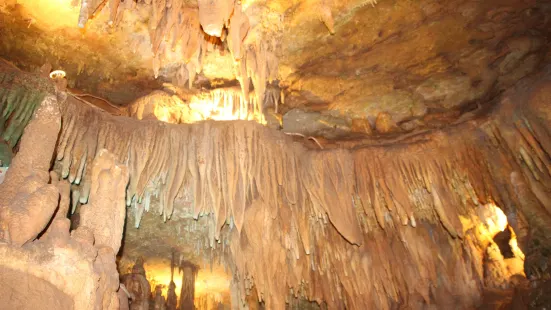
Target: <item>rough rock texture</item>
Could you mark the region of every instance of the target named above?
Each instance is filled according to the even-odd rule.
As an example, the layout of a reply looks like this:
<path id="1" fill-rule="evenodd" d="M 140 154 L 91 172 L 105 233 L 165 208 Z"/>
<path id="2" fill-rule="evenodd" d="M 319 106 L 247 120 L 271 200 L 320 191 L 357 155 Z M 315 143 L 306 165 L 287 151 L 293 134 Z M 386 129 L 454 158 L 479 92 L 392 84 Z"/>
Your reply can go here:
<path id="1" fill-rule="evenodd" d="M 121 281 L 127 289 L 130 294 L 129 302 L 130 310 L 149 310 L 150 298 L 151 292 L 151 288 L 146 276 L 143 264 L 144 264 L 143 259 L 139 258 L 136 262 L 132 269 L 132 273 L 121 276 Z"/>
<path id="2" fill-rule="evenodd" d="M 550 60 L 546 51 L 549 35 L 550 10 L 544 1 L 438 1 L 382 0 L 377 2 L 361 0 L 331 1 L 326 0 L 226 1 L 153 0 L 149 1 L 75 1 L 72 7 L 68 0 L 53 4 L 22 0 L 15 6 L 11 0 L 0 5 L 0 28 L 3 34 L 0 53 L 29 70 L 48 62 L 67 71 L 69 86 L 108 97 L 110 101 L 126 104 L 160 86 L 162 82 L 180 80 L 181 84 L 188 82 L 215 87 L 220 79 L 239 81 L 246 97 L 252 83 L 260 100 L 267 80 L 272 81 L 284 90 L 289 108 L 303 108 L 313 105 L 347 114 L 352 118 L 375 118 L 381 112 L 388 112 L 398 124 L 413 118 L 422 121 L 423 115 L 443 110 L 464 110 L 488 100 L 538 68 L 541 63 Z M 84 32 L 76 26 L 80 14 L 82 23 L 86 23 Z"/>
<path id="3" fill-rule="evenodd" d="M 38 308 L 81 309 L 118 309 L 117 292 L 119 285 L 115 261 L 115 249 L 98 246 L 94 247 L 93 227 L 82 226 L 69 234 L 70 221 L 63 216 L 55 217 L 38 241 L 33 241 L 44 229 L 51 220 L 58 205 L 59 194 L 58 189 L 54 184 L 48 184 L 50 178 L 49 171 L 61 123 L 60 113 L 57 100 L 52 95 L 47 95 L 38 108 L 24 133 L 18 153 L 15 157 L 5 181 L 0 187 L 1 197 L 1 217 L 2 237 L 5 242 L 0 247 L 0 279 L 6 291 L 1 297 L 0 304 L 9 308 L 34 309 Z M 111 189 L 96 192 L 95 194 L 110 197 Z M 122 222 L 118 227 L 109 227 L 119 231 L 118 240 L 122 235 Z M 95 189 L 103 180 L 95 179 L 93 183 Z M 60 183 L 55 177 L 55 173 L 51 176 L 56 185 Z M 92 216 L 98 216 L 97 210 Z M 69 202 L 65 199 L 61 199 L 65 203 Z"/>
<path id="4" fill-rule="evenodd" d="M 89 227 L 93 230 L 96 245 L 109 246 L 116 255 L 120 247 L 126 215 L 125 198 L 125 190 L 128 183 L 128 172 L 125 166 L 121 166 L 117 165 L 114 155 L 110 153 L 107 150 L 103 149 L 98 152 L 91 169 L 92 179 L 95 180 L 90 191 L 90 199 L 87 205 L 81 208 L 80 215 L 80 224 Z"/>
<path id="5" fill-rule="evenodd" d="M 341 138 L 349 134 L 351 130 L 349 123 L 345 120 L 340 118 L 318 112 L 308 112 L 297 109 L 293 109 L 282 116 L 282 131 L 288 133 L 297 133 L 306 136 L 322 136 L 328 138 Z"/>
<path id="6" fill-rule="evenodd" d="M 132 205 L 137 226 L 144 213 L 155 205 L 166 220 L 180 208 L 182 199 L 191 201 L 191 212 L 207 235 L 205 242 L 197 245 L 207 261 L 219 252 L 234 275 L 237 304 L 244 303 L 246 294 L 254 285 L 258 297 L 268 308 L 282 309 L 291 286 L 293 293 L 335 307 L 387 309 L 406 302 L 413 308 L 422 308 L 426 303 L 445 308 L 459 304 L 467 308 L 478 304 L 484 284 L 509 285 L 509 272 L 486 273 L 483 261 L 493 235 L 478 232 L 484 221 L 475 210 L 478 206 L 497 205 L 503 210 L 509 223 L 518 236 L 518 245 L 526 256 L 525 269 L 529 277 L 547 267 L 535 257 L 545 256 L 550 245 L 551 217 L 546 209 L 550 174 L 549 135 L 544 104 L 550 77 L 544 75 L 525 81 L 507 93 L 492 112 L 447 128 L 365 145 L 348 143 L 349 149 L 327 145 L 327 150 L 308 149 L 285 135 L 251 122 L 205 122 L 189 125 L 176 125 L 109 116 L 69 100 L 63 109 L 64 125 L 58 147 L 58 159 L 64 176 L 74 179 L 78 174 L 85 190 L 90 173 L 81 162 L 90 163 L 97 151 L 104 148 L 112 151 L 120 162 L 128 162 L 130 181 L 127 191 L 127 204 Z M 86 201 L 88 191 L 80 190 L 81 201 Z M 493 265 L 503 266 L 508 263 L 503 261 Z"/>
<path id="7" fill-rule="evenodd" d="M 35 239 L 39 233 L 43 230 L 49 222 L 57 206 L 59 195 L 57 188 L 53 185 L 48 184 L 51 159 L 47 154 L 53 154 L 57 139 L 57 135 L 61 127 L 61 118 L 56 98 L 50 95 L 46 97 L 37 110 L 33 119 L 26 128 L 24 132 L 30 132 L 22 140 L 19 153 L 14 159 L 4 181 L 0 186 L 0 220 L 2 228 L 2 239 L 15 245 L 22 245 Z"/>
<path id="8" fill-rule="evenodd" d="M 6 309 L 19 309 L 23 310 L 40 309 L 62 309 L 73 310 L 73 302 L 71 298 L 50 283 L 42 279 L 24 272 L 17 271 L 0 266 L 0 282 L 3 284 L 0 287 L 0 293 L 2 297 L 2 307 Z"/>

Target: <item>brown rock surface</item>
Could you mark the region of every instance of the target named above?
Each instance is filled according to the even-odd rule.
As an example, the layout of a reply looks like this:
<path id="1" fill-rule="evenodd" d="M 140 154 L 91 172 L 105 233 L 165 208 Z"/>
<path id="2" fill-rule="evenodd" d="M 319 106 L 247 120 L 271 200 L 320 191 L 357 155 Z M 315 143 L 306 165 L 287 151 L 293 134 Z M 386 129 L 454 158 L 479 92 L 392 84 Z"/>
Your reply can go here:
<path id="1" fill-rule="evenodd" d="M 57 101 L 54 96 L 48 96 L 43 101 L 25 130 L 25 134 L 21 142 L 20 151 L 13 161 L 4 181 L 0 186 L 0 221 L 2 225 L 2 238 L 6 241 L 16 245 L 22 245 L 34 239 L 46 226 L 57 207 L 59 196 L 57 188 L 53 185 L 47 184 L 49 177 L 48 171 L 50 167 L 51 159 L 47 154 L 53 154 L 57 138 L 61 125 L 61 119 Z"/>
<path id="2" fill-rule="evenodd" d="M 36 111 L 25 131 L 18 152 L 13 161 L 6 179 L 0 187 L 1 224 L 4 242 L 0 246 L 0 286 L 4 288 L 0 301 L 1 307 L 28 309 L 44 308 L 59 309 L 119 309 L 117 294 L 119 283 L 115 260 L 115 253 L 119 248 L 94 247 L 92 230 L 97 231 L 97 228 L 87 223 L 90 227 L 83 226 L 69 234 L 70 222 L 65 216 L 54 215 L 59 202 L 67 204 L 58 208 L 62 213 L 68 211 L 68 192 L 64 191 L 60 201 L 58 187 L 68 189 L 64 181 L 58 182 L 56 173 L 48 173 L 56 144 L 61 122 L 59 107 L 56 98 L 48 94 Z M 124 216 L 123 212 L 123 222 L 113 223 L 111 229 L 119 232 L 119 241 L 122 235 Z M 105 180 L 95 180 L 91 185 L 96 189 L 101 182 L 105 189 Z M 102 193 L 94 192 L 109 197 L 108 192 L 115 192 L 110 189 Z M 98 217 L 100 209 L 89 216 Z M 40 240 L 33 240 L 41 233 Z M 51 178 L 52 184 L 48 184 Z"/>
<path id="3" fill-rule="evenodd" d="M 115 156 L 104 149 L 98 151 L 91 169 L 92 186 L 88 205 L 81 207 L 81 225 L 92 228 L 96 245 L 109 246 L 112 250 L 114 255 L 117 253 L 121 245 L 126 213 L 125 198 L 125 190 L 128 183 L 128 172 L 125 166 L 121 166 L 116 163 Z"/>
<path id="4" fill-rule="evenodd" d="M 329 309 L 476 308 L 492 294 L 501 299 L 494 307 L 518 307 L 527 291 L 544 292 L 551 252 L 551 157 L 549 48 L 551 7 L 541 0 L 474 1 L 348 0 L 202 1 L 181 0 L 97 1 L 48 1 L 22 0 L 0 3 L 0 54 L 22 67 L 46 77 L 51 69 L 65 69 L 68 79 L 55 79 L 48 88 L 29 83 L 26 89 L 55 92 L 60 111 L 52 118 L 34 118 L 19 146 L 16 132 L 24 129 L 37 93 L 12 89 L 12 80 L 32 82 L 20 73 L 0 74 L 0 130 L 8 150 L 1 165 L 17 153 L 0 192 L 0 226 L 8 243 L 0 244 L 0 280 L 38 280 L 36 289 L 20 290 L 34 303 L 36 294 L 45 294 L 47 306 L 59 295 L 59 307 L 71 302 L 74 309 L 117 308 L 119 283 L 115 256 L 121 246 L 124 220 L 129 215 L 118 268 L 141 256 L 166 263 L 170 254 L 179 249 L 183 278 L 170 286 L 184 308 L 217 306 L 222 301 L 238 308 L 269 309 L 324 307 Z M 122 278 L 135 298 L 130 308 L 147 308 L 151 283 L 170 284 L 159 266 L 137 263 L 132 273 Z M 197 278 L 209 265 L 227 268 L 218 272 L 218 286 Z M 532 307 L 545 303 L 545 298 L 533 296 Z M 131 118 L 112 116 L 128 109 Z M 66 220 L 70 200 L 73 217 Z M 170 295 L 170 304 L 175 309 L 176 296 Z M 124 106 L 121 110 L 100 97 Z M 55 151 L 54 167 L 48 155 Z M 1 61 L 0 71 L 11 66 Z M 111 106 L 108 114 L 100 106 Z"/>
<path id="5" fill-rule="evenodd" d="M 470 121 L 428 132 L 385 140 L 379 145 L 321 150 L 310 150 L 285 135 L 251 122 L 210 122 L 176 125 L 140 121 L 89 112 L 90 108 L 69 100 L 63 112 L 65 119 L 75 120 L 74 124 L 63 128 L 62 137 L 77 136 L 82 132 L 86 138 L 71 142 L 61 139 L 58 151 L 71 158 L 85 145 L 89 150 L 108 149 L 121 161 L 129 163 L 130 184 L 127 197 L 137 224 L 144 219 L 138 233 L 129 231 L 125 250 L 151 252 L 153 247 L 166 254 L 174 244 L 192 245 L 197 260 L 211 262 L 216 259 L 212 251 L 230 251 L 223 261 L 231 267 L 239 293 L 234 295 L 244 302 L 247 291 L 253 283 L 268 308 L 284 308 L 288 282 L 297 289 L 306 281 L 304 295 L 311 300 L 324 301 L 331 307 L 345 306 L 359 310 L 374 305 L 380 308 L 390 308 L 393 303 L 408 298 L 416 308 L 426 303 L 450 307 L 449 293 L 461 297 L 460 304 L 469 307 L 478 304 L 482 290 L 479 280 L 494 286 L 502 286 L 509 274 L 500 272 L 484 274 L 483 260 L 489 244 L 488 236 L 475 229 L 484 223 L 473 209 L 480 205 L 499 205 L 519 236 L 524 236 L 517 214 L 522 213 L 533 233 L 531 238 L 519 238 L 519 248 L 525 249 L 526 261 L 536 273 L 542 265 L 535 257 L 551 244 L 546 236 L 550 228 L 543 202 L 547 199 L 547 185 L 534 184 L 535 180 L 548 180 L 547 129 L 526 100 L 545 85 L 546 77 L 540 76 L 540 82 L 524 81 L 507 93 L 493 112 Z M 164 224 L 144 214 L 154 208 L 171 222 Z M 166 236 L 167 243 L 159 244 L 146 236 Z M 69 175 L 81 173 L 69 162 L 67 168 Z M 509 263 L 495 258 L 494 270 Z M 393 277 L 395 272 L 407 278 L 403 282 Z M 88 116 L 86 124 L 77 121 L 83 114 Z M 91 161 L 81 155 L 73 162 Z M 90 172 L 82 171 L 85 185 Z M 174 234 L 187 241 L 173 241 Z M 524 119 L 523 123 L 511 122 L 516 118 Z M 529 246 L 539 242 L 540 248 Z M 509 184 L 511 174 L 516 179 Z M 159 199 L 152 197 L 158 191 Z M 438 259 L 442 255 L 445 265 Z M 281 272 L 288 265 L 289 271 Z"/>

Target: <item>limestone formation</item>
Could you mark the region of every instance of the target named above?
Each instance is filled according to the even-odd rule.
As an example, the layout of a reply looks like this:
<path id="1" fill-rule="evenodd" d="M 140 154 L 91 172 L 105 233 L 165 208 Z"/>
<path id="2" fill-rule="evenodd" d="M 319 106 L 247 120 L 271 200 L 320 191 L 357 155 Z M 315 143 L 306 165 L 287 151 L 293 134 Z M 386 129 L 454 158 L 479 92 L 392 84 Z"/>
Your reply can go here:
<path id="1" fill-rule="evenodd" d="M 184 261 L 180 262 L 179 269 L 182 274 L 182 284 L 181 291 L 179 296 L 180 298 L 179 309 L 194 309 L 195 289 L 195 284 L 197 276 L 198 267 L 188 262 Z"/>
<path id="2" fill-rule="evenodd" d="M 124 225 L 126 213 L 125 204 L 125 190 L 128 183 L 128 172 L 125 166 L 120 166 L 116 164 L 115 156 L 103 148 L 97 154 L 92 164 L 91 173 L 91 181 L 90 198 L 87 205 L 81 208 L 81 225 L 89 227 L 93 229 L 96 245 L 110 246 L 115 255 L 121 246 L 122 233 Z"/>
<path id="3" fill-rule="evenodd" d="M 162 287 L 161 285 L 157 285 L 155 289 L 154 304 L 154 309 L 157 310 L 167 310 L 164 296 L 162 294 Z"/>
<path id="4" fill-rule="evenodd" d="M 69 202 L 68 183 L 58 180 L 57 174 L 49 172 L 61 123 L 61 116 L 58 102 L 54 96 L 47 94 L 36 110 L 29 124 L 25 129 L 18 152 L 13 161 L 5 181 L 0 186 L 0 221 L 3 243 L 0 247 L 0 283 L 3 288 L 0 300 L 0 304 L 7 309 L 35 309 L 39 308 L 58 309 L 119 309 L 119 302 L 116 292 L 119 288 L 118 274 L 114 258 L 119 247 L 94 246 L 94 231 L 98 231 L 90 222 L 69 233 L 70 221 L 66 218 Z M 118 230 L 118 240 L 122 237 L 123 223 L 114 223 L 112 228 L 114 235 Z M 111 190 L 93 193 L 108 198 L 116 191 Z M 92 183 L 93 188 L 101 187 L 105 180 L 95 179 Z M 99 210 L 89 212 L 91 217 L 97 217 Z"/>
<path id="5" fill-rule="evenodd" d="M 132 269 L 132 273 L 121 276 L 121 281 L 124 285 L 128 291 L 130 296 L 129 309 L 132 310 L 149 310 L 149 301 L 151 293 L 151 288 L 149 283 L 146 277 L 145 270 L 143 265 L 144 263 L 142 258 L 139 258 L 136 262 Z"/>
<path id="6" fill-rule="evenodd" d="M 176 310 L 178 305 L 177 303 L 176 286 L 174 282 L 175 281 L 171 281 L 168 288 L 167 299 L 167 304 L 166 309 L 169 310 Z"/>
<path id="7" fill-rule="evenodd" d="M 48 169 L 52 158 L 44 154 L 53 154 L 56 143 L 56 138 L 61 126 L 60 112 L 55 97 L 47 96 L 37 110 L 33 119 L 24 131 L 29 133 L 22 140 L 19 153 L 14 159 L 4 181 L 0 186 L 1 197 L 0 202 L 0 209 L 2 229 L 2 239 L 15 245 L 22 245 L 35 239 L 40 232 L 46 227 L 57 206 L 59 195 L 57 188 L 53 185 L 47 183 L 49 179 Z"/>
<path id="8" fill-rule="evenodd" d="M 222 307 L 236 309 L 515 309 L 548 307 L 551 269 L 551 80 L 551 7 L 543 1 L 508 1 L 300 0 L 246 1 L 224 0 L 98 0 L 48 1 L 17 0 L 0 3 L 0 54 L 11 59 L 0 61 L 0 309 L 208 309 Z M 36 72 L 26 74 L 15 67 Z"/>
<path id="9" fill-rule="evenodd" d="M 270 307 L 282 308 L 287 283 L 296 288 L 303 287 L 311 300 L 324 301 L 335 307 L 346 304 L 350 308 L 364 308 L 374 304 L 387 309 L 392 302 L 411 295 L 405 292 L 418 291 L 419 302 L 429 302 L 431 294 L 444 295 L 450 290 L 459 292 L 465 298 L 461 303 L 473 305 L 478 302 L 479 285 L 463 286 L 469 278 L 483 279 L 482 267 L 475 258 L 484 246 L 463 221 L 479 221 L 470 212 L 473 205 L 496 203 L 508 216 L 514 212 L 522 212 L 534 230 L 547 231 L 548 225 L 533 216 L 544 208 L 528 209 L 526 201 L 545 201 L 545 190 L 534 189 L 540 197 L 534 196 L 525 181 L 505 192 L 510 173 L 520 173 L 536 181 L 550 177 L 546 169 L 545 128 L 527 109 L 519 110 L 520 101 L 504 100 L 493 116 L 482 123 L 466 122 L 460 128 L 406 138 L 407 147 L 378 147 L 347 149 L 310 150 L 287 136 L 250 122 L 206 122 L 189 125 L 176 125 L 137 121 L 88 112 L 88 108 L 69 101 L 63 112 L 68 124 L 63 130 L 58 149 L 65 175 L 81 175 L 84 185 L 90 173 L 70 163 L 92 160 L 76 150 L 89 149 L 93 155 L 102 147 L 111 150 L 119 161 L 129 163 L 130 183 L 127 192 L 127 202 L 134 211 L 137 226 L 144 213 L 151 208 L 153 196 L 158 195 L 160 202 L 158 212 L 168 220 L 178 206 L 174 202 L 182 190 L 191 188 L 194 216 L 209 215 L 212 232 L 208 246 L 218 248 L 216 240 L 229 241 L 231 257 L 228 261 L 239 282 L 238 289 L 244 292 L 250 274 L 262 300 Z M 462 272 L 447 274 L 433 252 L 434 237 L 447 242 L 436 251 L 466 251 L 466 258 L 447 257 L 449 264 Z M 411 279 L 422 277 L 427 281 L 400 281 L 384 271 L 388 266 Z M 289 261 L 292 273 L 277 274 Z M 444 285 L 431 289 L 430 283 L 436 283 L 437 274 Z M 511 161 L 513 150 L 521 155 L 522 161 Z M 525 120 L 521 123 L 510 123 L 514 117 Z M 392 293 L 381 299 L 380 290 Z M 446 305 L 446 300 L 435 300 L 438 305 Z M 351 278 L 346 275 L 359 273 L 363 276 Z M 390 255 L 394 250 L 408 255 Z M 376 247 L 378 256 L 369 253 Z M 78 121 L 87 114 L 87 122 Z M 424 266 L 413 270 L 409 266 Z M 467 237 L 470 243 L 460 242 Z"/>

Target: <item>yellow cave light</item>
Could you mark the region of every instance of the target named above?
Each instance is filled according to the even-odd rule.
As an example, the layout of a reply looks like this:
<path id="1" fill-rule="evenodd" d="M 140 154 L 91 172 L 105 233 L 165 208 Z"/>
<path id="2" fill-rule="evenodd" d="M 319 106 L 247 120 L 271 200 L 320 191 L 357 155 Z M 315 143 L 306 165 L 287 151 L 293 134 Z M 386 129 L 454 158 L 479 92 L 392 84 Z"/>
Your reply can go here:
<path id="1" fill-rule="evenodd" d="M 507 218 L 503 211 L 497 206 L 493 203 L 488 203 L 482 207 L 479 211 L 479 215 L 483 221 L 486 226 L 487 233 L 492 239 L 498 233 L 504 231 L 507 227 L 508 223 Z"/>
<path id="2" fill-rule="evenodd" d="M 241 90 L 232 88 L 222 88 L 198 94 L 190 98 L 189 103 L 186 103 L 182 100 L 174 96 L 169 96 L 158 94 L 148 97 L 152 99 L 141 101 L 135 104 L 143 106 L 135 108 L 138 119 L 142 119 L 146 117 L 146 109 L 152 111 L 156 119 L 164 122 L 173 123 L 192 123 L 207 120 L 225 121 L 234 120 L 252 120 L 262 124 L 266 124 L 265 118 L 260 106 L 258 105 L 256 96 L 252 95 L 246 101 L 242 94 Z M 152 109 L 145 106 L 153 104 Z"/>
<path id="3" fill-rule="evenodd" d="M 245 100 L 240 90 L 230 88 L 228 89 L 216 89 L 206 94 L 202 94 L 192 97 L 189 107 L 192 112 L 189 119 L 184 122 L 191 122 L 209 119 L 222 121 L 231 120 L 253 120 L 265 125 L 265 120 L 254 95 L 249 96 L 248 100 Z"/>
<path id="4" fill-rule="evenodd" d="M 206 294 L 210 294 L 214 296 L 218 296 L 217 299 L 222 300 L 222 296 L 229 293 L 230 281 L 229 275 L 224 270 L 222 266 L 213 266 L 212 272 L 209 268 L 203 269 L 199 269 L 195 283 L 195 298 L 197 299 Z M 168 287 L 171 278 L 170 269 L 170 264 L 165 261 L 153 259 L 145 262 L 145 266 L 147 278 L 151 285 L 151 289 L 154 290 L 156 285 L 163 285 L 162 292 L 165 297 L 167 296 Z M 174 282 L 176 286 L 176 293 L 179 299 L 182 282 L 182 275 L 176 266 L 174 274 Z"/>
<path id="5" fill-rule="evenodd" d="M 523 265 L 525 256 L 521 249 L 519 248 L 516 234 L 512 228 L 508 223 L 507 217 L 501 209 L 493 203 L 489 203 L 478 208 L 478 213 L 481 223 L 478 228 L 483 240 L 491 245 L 495 243 L 494 239 L 498 233 L 502 232 L 509 228 L 511 235 L 509 242 L 508 242 L 514 257 L 506 259 L 502 257 L 503 263 L 504 268 L 508 270 L 502 271 L 504 275 L 512 276 L 516 274 L 524 275 Z"/>
<path id="6" fill-rule="evenodd" d="M 18 0 L 18 3 L 22 6 L 25 13 L 31 16 L 39 27 L 44 27 L 50 29 L 60 28 L 63 27 L 76 28 L 77 22 L 78 22 L 79 10 L 80 5 L 76 6 L 72 6 L 72 0 Z"/>
<path id="7" fill-rule="evenodd" d="M 53 70 L 49 75 L 51 79 L 64 78 L 66 77 L 66 72 L 62 70 Z"/>

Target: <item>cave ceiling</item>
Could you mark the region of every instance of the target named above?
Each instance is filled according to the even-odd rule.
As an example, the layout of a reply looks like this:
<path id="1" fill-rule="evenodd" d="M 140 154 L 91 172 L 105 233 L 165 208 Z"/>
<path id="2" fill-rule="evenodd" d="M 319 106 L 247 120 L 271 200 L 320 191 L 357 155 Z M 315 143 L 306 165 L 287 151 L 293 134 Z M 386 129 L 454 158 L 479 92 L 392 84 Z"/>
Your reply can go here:
<path id="1" fill-rule="evenodd" d="M 285 96 L 286 108 L 301 107 L 317 110 L 328 110 L 354 117 L 375 118 L 379 112 L 389 112 L 395 122 L 417 119 L 432 111 L 458 110 L 475 102 L 484 102 L 536 68 L 549 56 L 545 44 L 549 31 L 548 5 L 543 1 L 415 1 L 411 0 L 357 1 L 280 0 L 276 1 L 242 1 L 241 6 L 249 21 L 250 27 L 243 42 L 243 49 L 262 42 L 277 57 L 278 69 L 272 85 L 281 88 Z M 78 28 L 80 3 L 72 0 L 39 1 L 33 0 L 11 0 L 0 4 L 0 27 L 3 37 L 0 43 L 0 54 L 22 68 L 35 70 L 47 62 L 66 71 L 69 87 L 106 98 L 117 105 L 125 105 L 175 79 L 177 68 L 186 62 L 178 48 L 161 55 L 157 79 L 154 72 L 155 60 L 151 45 L 148 23 L 152 15 L 152 5 L 140 1 L 111 22 L 109 3 L 82 28 Z M 194 89 L 212 88 L 225 83 L 236 83 L 234 61 L 226 43 L 222 43 L 202 55 L 201 71 L 194 80 Z M 197 1 L 185 0 L 182 6 L 193 10 L 198 8 Z"/>

